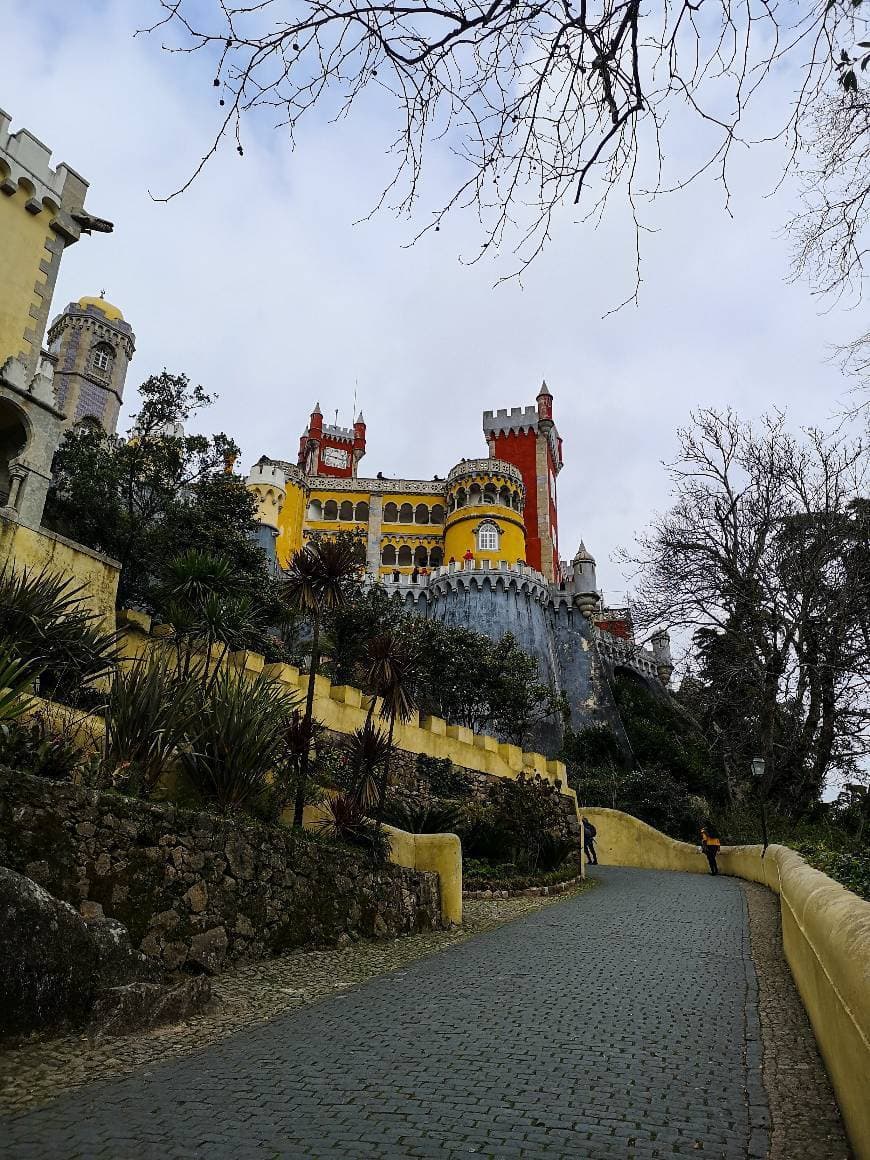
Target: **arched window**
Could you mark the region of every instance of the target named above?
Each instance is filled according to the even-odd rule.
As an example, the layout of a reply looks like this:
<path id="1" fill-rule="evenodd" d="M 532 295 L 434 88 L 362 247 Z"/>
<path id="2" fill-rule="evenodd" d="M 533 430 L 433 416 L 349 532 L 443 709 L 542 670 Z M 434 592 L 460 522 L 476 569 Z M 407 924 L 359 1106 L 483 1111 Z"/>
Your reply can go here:
<path id="1" fill-rule="evenodd" d="M 486 504 L 495 504 L 497 499 L 496 487 L 492 484 L 487 484 L 483 491 L 483 502 Z"/>
<path id="2" fill-rule="evenodd" d="M 460 488 L 456 494 L 456 507 L 459 508 L 465 506 L 467 502 L 467 496 L 464 488 Z"/>
<path id="3" fill-rule="evenodd" d="M 309 502 L 307 512 L 307 519 L 313 521 L 321 521 L 323 518 L 323 511 L 321 501 L 318 499 L 311 499 Z"/>
<path id="4" fill-rule="evenodd" d="M 94 347 L 91 354 L 91 368 L 104 376 L 108 376 L 111 372 L 115 354 L 114 348 L 109 343 L 103 342 L 99 342 Z"/>
<path id="5" fill-rule="evenodd" d="M 499 496 L 499 502 L 506 507 L 511 507 L 511 493 L 508 487 L 505 485 L 500 489 Z"/>
<path id="6" fill-rule="evenodd" d="M 443 550 L 439 547 L 435 547 L 431 549 L 429 561 L 431 568 L 440 567 L 443 563 Z"/>
<path id="7" fill-rule="evenodd" d="M 28 442 L 28 430 L 23 411 L 12 403 L 0 398 L 0 506 L 4 506 L 9 502 L 12 485 L 10 470 L 11 463 L 18 458 Z"/>
<path id="8" fill-rule="evenodd" d="M 361 501 L 356 504 L 355 513 L 355 517 L 356 521 L 361 522 L 369 521 L 369 507 L 368 503 L 364 501 Z"/>
<path id="9" fill-rule="evenodd" d="M 414 518 L 414 511 L 413 506 L 409 503 L 403 503 L 399 511 L 399 523 L 412 523 Z"/>
<path id="10" fill-rule="evenodd" d="M 354 518 L 354 506 L 351 500 L 346 500 L 341 503 L 339 511 L 339 519 L 345 521 L 352 521 Z"/>
<path id="11" fill-rule="evenodd" d="M 383 522 L 388 523 L 398 523 L 398 510 L 397 505 L 393 502 L 388 502 L 383 509 Z"/>
<path id="12" fill-rule="evenodd" d="M 441 504 L 437 504 L 432 507 L 430 514 L 430 521 L 434 524 L 439 524 L 443 523 L 444 517 L 444 508 Z"/>
<path id="13" fill-rule="evenodd" d="M 469 488 L 468 498 L 469 504 L 473 506 L 481 504 L 481 489 L 478 484 L 474 483 Z"/>
<path id="14" fill-rule="evenodd" d="M 484 523 L 478 528 L 477 537 L 477 546 L 479 551 L 497 551 L 499 546 L 499 531 L 496 525 L 491 523 Z"/>
<path id="15" fill-rule="evenodd" d="M 382 565 L 387 566 L 394 566 L 396 563 L 396 548 L 392 545 L 387 545 L 382 549 L 381 560 Z"/>
<path id="16" fill-rule="evenodd" d="M 414 564 L 418 567 L 426 567 L 428 563 L 428 552 L 426 546 L 420 545 L 415 549 L 414 556 Z"/>
<path id="17" fill-rule="evenodd" d="M 329 521 L 338 520 L 338 506 L 337 502 L 333 500 L 329 500 L 324 504 L 323 511 L 323 516 L 324 520 Z"/>
<path id="18" fill-rule="evenodd" d="M 415 523 L 420 524 L 428 524 L 430 521 L 428 506 L 420 502 L 415 509 Z"/>
<path id="19" fill-rule="evenodd" d="M 402 545 L 398 551 L 397 561 L 399 566 L 410 566 L 412 563 L 412 551 L 410 546 L 406 545 Z"/>

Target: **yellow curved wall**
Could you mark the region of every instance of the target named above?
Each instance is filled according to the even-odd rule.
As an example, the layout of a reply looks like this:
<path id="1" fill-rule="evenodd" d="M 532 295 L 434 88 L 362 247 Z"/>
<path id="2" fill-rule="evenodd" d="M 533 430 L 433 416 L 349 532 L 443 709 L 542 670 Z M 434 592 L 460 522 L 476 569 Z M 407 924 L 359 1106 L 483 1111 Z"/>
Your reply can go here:
<path id="1" fill-rule="evenodd" d="M 836 1094 L 850 1141 L 859 1160 L 870 1160 L 870 911 L 870 904 L 806 863 L 794 850 L 773 844 L 762 857 L 762 846 L 723 847 L 718 860 L 721 873 L 764 884 L 780 896 L 784 953 L 810 1020 Z M 615 810 L 590 808 L 581 811 L 597 828 L 596 846 L 601 864 L 708 873 L 706 858 L 692 845 L 672 839 L 630 815 Z"/>
<path id="2" fill-rule="evenodd" d="M 448 515 L 445 532 L 444 555 L 447 562 L 452 556 L 457 562 L 462 560 L 466 551 L 470 549 L 476 560 L 488 560 L 494 562 L 505 560 L 512 564 L 526 559 L 525 529 L 520 514 L 499 504 L 482 504 L 458 509 Z M 498 550 L 481 552 L 477 547 L 476 529 L 484 521 L 495 523 L 501 531 Z"/>

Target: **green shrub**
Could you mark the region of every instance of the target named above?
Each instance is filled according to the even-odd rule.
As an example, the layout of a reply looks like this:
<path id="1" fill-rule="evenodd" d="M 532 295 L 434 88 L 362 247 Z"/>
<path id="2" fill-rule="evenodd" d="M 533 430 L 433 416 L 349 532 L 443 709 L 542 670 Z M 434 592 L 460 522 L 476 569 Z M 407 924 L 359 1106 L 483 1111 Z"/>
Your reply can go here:
<path id="1" fill-rule="evenodd" d="M 416 760 L 416 773 L 418 782 L 425 788 L 431 797 L 452 799 L 468 796 L 473 790 L 473 780 L 465 770 L 455 767 L 449 758 L 438 759 L 424 754 L 418 754 Z"/>
<path id="2" fill-rule="evenodd" d="M 819 843 L 805 842 L 796 845 L 797 851 L 813 866 L 861 897 L 870 901 L 870 853 L 867 849 L 845 850 L 833 850 Z"/>
<path id="3" fill-rule="evenodd" d="M 70 729 L 50 724 L 44 713 L 38 713 L 28 720 L 17 720 L 0 727 L 0 763 L 17 771 L 56 781 L 68 781 L 85 760 Z"/>
<path id="4" fill-rule="evenodd" d="M 388 796 L 383 811 L 383 820 L 388 824 L 405 831 L 417 834 L 450 833 L 456 829 L 460 812 L 455 804 L 441 800 L 407 800 L 394 796 Z"/>
<path id="5" fill-rule="evenodd" d="M 469 802 L 461 807 L 457 828 L 467 856 L 497 862 L 509 862 L 526 869 L 550 869 L 562 862 L 569 851 L 576 848 L 576 842 L 568 834 L 561 794 L 544 779 L 520 776 L 515 780 L 501 779 L 491 785 L 485 802 Z"/>
<path id="6" fill-rule="evenodd" d="M 553 869 L 530 872 L 511 863 L 495 863 L 478 859 L 466 859 L 463 863 L 463 888 L 468 891 L 491 889 L 496 890 L 519 890 L 534 886 L 549 886 L 575 878 L 581 873 L 580 861 L 575 851 L 574 855 L 565 859 Z"/>

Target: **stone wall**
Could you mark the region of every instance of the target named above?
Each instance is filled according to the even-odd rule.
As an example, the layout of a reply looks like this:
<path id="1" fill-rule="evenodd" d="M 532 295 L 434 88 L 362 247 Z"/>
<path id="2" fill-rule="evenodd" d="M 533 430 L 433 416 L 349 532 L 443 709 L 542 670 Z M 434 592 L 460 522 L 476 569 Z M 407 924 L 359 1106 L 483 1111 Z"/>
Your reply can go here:
<path id="1" fill-rule="evenodd" d="M 361 937 L 390 937 L 441 926 L 438 876 L 393 865 L 374 865 L 366 856 L 291 831 L 240 818 L 230 819 L 43 780 L 0 768 L 0 863 L 37 881 L 56 896 L 78 907 L 84 902 L 101 905 L 105 914 L 127 925 L 133 944 L 167 968 L 215 971 L 234 959 L 258 957 L 303 945 L 340 943 Z"/>

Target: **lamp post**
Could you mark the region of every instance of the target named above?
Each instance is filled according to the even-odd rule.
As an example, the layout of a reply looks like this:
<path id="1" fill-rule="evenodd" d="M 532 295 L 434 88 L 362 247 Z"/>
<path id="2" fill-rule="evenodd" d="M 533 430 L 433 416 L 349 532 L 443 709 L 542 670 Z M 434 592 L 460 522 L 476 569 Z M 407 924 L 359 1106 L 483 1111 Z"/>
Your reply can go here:
<path id="1" fill-rule="evenodd" d="M 764 782 L 765 760 L 760 757 L 754 757 L 751 762 L 753 777 L 757 780 L 759 788 L 760 807 L 762 830 L 763 844 L 762 859 L 768 847 L 768 838 L 765 807 L 766 789 Z"/>

